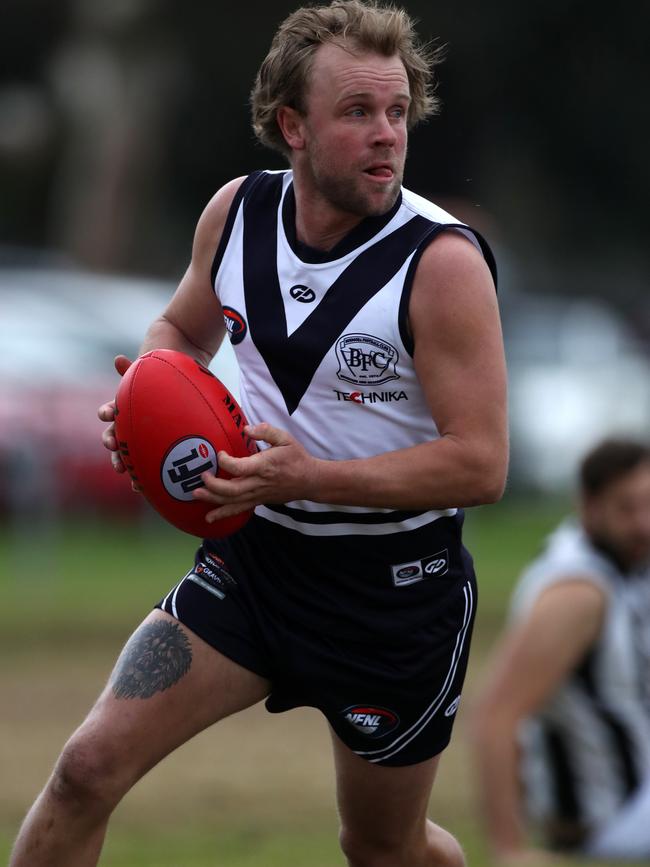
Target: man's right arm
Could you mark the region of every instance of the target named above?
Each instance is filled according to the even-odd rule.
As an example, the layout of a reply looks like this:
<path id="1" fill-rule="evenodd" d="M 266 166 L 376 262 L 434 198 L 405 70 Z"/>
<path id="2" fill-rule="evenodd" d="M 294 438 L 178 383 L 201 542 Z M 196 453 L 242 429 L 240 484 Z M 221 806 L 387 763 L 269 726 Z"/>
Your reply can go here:
<path id="1" fill-rule="evenodd" d="M 500 863 L 530 863 L 532 854 L 527 847 L 523 825 L 519 780 L 517 729 L 520 721 L 536 712 L 553 694 L 597 639 L 601 631 L 607 604 L 606 594 L 589 576 L 567 575 L 565 579 L 547 588 L 539 597 L 528 616 L 507 632 L 493 658 L 491 667 L 474 709 L 471 726 L 483 813 L 491 846 Z"/>
<path id="2" fill-rule="evenodd" d="M 229 182 L 216 193 L 205 208 L 197 224 L 193 244 L 191 262 L 170 302 L 160 316 L 149 326 L 138 354 L 141 355 L 153 349 L 172 349 L 186 353 L 208 366 L 226 334 L 222 310 L 211 283 L 211 271 L 214 258 L 232 202 L 244 178 L 240 177 Z M 109 424 L 101 436 L 104 446 L 112 452 L 111 459 L 116 471 L 121 472 L 125 470 L 120 458 L 114 433 L 114 401 L 109 401 L 98 409 L 98 417 Z M 117 370 L 122 376 L 131 363 L 125 356 L 118 356 L 114 362 Z"/>
<path id="3" fill-rule="evenodd" d="M 195 233 L 190 264 L 169 304 L 160 316 L 149 327 L 139 352 L 140 355 L 153 349 L 162 348 L 179 350 L 194 357 L 207 366 L 218 349 L 225 334 L 222 310 L 211 284 L 211 268 L 231 204 L 244 178 L 237 178 L 220 189 L 207 205 L 198 222 Z"/>

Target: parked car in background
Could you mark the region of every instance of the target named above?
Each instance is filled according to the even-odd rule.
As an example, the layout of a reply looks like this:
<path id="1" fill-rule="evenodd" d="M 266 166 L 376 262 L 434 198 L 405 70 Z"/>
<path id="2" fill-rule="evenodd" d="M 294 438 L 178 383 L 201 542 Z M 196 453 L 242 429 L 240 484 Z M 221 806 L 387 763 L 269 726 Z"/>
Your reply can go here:
<path id="1" fill-rule="evenodd" d="M 25 512 L 102 509 L 136 511 L 142 508 L 142 499 L 133 495 L 128 479 L 113 472 L 106 450 L 101 445 L 102 424 L 97 417 L 97 407 L 114 395 L 120 378 L 113 368 L 113 359 L 119 352 L 134 358 L 148 324 L 161 312 L 176 287 L 173 283 L 150 279 L 105 275 L 48 267 L 6 267 L 0 269 L 0 509 Z M 228 342 L 213 361 L 212 368 L 237 394 L 237 368 Z"/>
<path id="2" fill-rule="evenodd" d="M 650 440 L 650 348 L 641 344 L 623 319 L 612 309 L 595 300 L 509 293 L 501 302 L 509 373 L 511 440 L 511 485 L 548 493 L 565 492 L 571 487 L 578 459 L 605 435 L 620 434 Z"/>

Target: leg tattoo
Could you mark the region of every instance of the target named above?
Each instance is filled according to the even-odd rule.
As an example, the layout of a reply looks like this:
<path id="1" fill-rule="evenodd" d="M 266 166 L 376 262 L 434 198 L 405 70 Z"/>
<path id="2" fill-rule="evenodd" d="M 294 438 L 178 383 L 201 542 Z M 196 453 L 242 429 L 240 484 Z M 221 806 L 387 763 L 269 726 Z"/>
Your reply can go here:
<path id="1" fill-rule="evenodd" d="M 117 662 L 112 678 L 112 687 L 115 697 L 119 699 L 141 698 L 145 699 L 172 686 L 190 670 L 192 655 L 190 643 L 186 635 L 179 625 L 165 620 L 160 620 L 142 626 L 130 639 Z"/>

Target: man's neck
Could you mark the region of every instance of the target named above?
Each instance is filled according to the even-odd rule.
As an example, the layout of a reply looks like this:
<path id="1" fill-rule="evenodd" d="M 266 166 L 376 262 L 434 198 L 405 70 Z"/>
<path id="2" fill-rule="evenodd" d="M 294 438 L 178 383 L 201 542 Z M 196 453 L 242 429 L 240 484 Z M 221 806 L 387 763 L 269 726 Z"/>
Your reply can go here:
<path id="1" fill-rule="evenodd" d="M 304 190 L 294 182 L 294 189 L 296 208 L 296 215 L 295 224 L 297 240 L 309 247 L 327 252 L 331 250 L 353 229 L 363 221 L 363 216 L 342 211 L 334 207 L 319 195 Z"/>

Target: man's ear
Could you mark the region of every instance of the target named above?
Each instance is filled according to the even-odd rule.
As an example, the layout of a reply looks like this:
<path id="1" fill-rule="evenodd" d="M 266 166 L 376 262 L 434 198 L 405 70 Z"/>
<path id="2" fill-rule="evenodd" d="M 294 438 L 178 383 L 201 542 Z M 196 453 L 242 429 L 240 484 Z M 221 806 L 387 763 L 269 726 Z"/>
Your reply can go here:
<path id="1" fill-rule="evenodd" d="M 288 106 L 281 106 L 277 111 L 276 116 L 276 120 L 282 134 L 289 147 L 293 150 L 301 150 L 305 148 L 304 120 L 303 116 L 295 109 Z"/>

